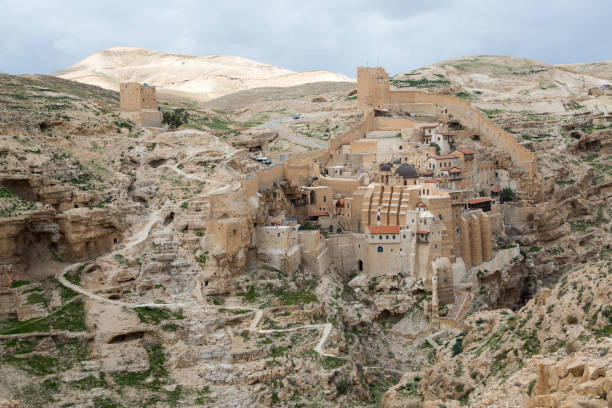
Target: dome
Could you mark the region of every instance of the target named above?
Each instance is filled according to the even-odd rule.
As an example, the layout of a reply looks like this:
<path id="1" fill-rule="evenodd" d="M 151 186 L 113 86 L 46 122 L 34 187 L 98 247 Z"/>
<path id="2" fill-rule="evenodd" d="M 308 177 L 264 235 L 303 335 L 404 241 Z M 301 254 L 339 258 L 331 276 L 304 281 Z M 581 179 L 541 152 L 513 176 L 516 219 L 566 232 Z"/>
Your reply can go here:
<path id="1" fill-rule="evenodd" d="M 418 174 L 415 168 L 407 163 L 404 163 L 396 169 L 395 174 L 402 177 L 407 178 L 418 178 Z"/>
<path id="2" fill-rule="evenodd" d="M 380 171 L 391 171 L 391 165 L 388 163 L 384 163 L 380 164 Z"/>

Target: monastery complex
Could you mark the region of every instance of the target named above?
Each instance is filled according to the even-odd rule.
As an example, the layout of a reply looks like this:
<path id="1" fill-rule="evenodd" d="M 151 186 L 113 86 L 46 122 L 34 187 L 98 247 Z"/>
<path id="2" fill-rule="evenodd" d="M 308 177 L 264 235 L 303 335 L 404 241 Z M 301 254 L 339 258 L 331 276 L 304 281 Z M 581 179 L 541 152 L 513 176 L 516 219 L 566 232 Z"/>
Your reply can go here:
<path id="1" fill-rule="evenodd" d="M 503 231 L 502 190 L 507 189 L 522 195 L 521 180 L 527 180 L 535 174 L 535 156 L 516 142 L 514 138 L 464 101 L 455 97 L 411 91 L 391 91 L 387 74 L 382 68 L 359 67 L 357 97 L 362 119 L 345 133 L 329 140 L 327 149 L 284 161 L 244 179 L 241 188 L 233 192 L 214 195 L 203 203 L 192 202 L 206 219 L 206 238 L 210 249 L 209 260 L 194 293 L 203 302 L 203 296 L 226 293 L 236 289 L 235 277 L 262 262 L 291 274 L 301 268 L 312 268 L 319 277 L 331 268 L 350 276 L 362 274 L 365 279 L 397 275 L 422 281 L 426 289 L 433 292 L 432 310 L 437 310 L 437 304 L 454 304 L 469 297 L 472 272 L 484 263 L 497 263 L 493 242 L 495 234 Z M 155 112 L 155 88 L 126 84 L 121 87 L 122 111 L 138 113 L 145 122 L 150 112 Z M 481 146 L 493 147 L 486 154 L 477 152 Z"/>

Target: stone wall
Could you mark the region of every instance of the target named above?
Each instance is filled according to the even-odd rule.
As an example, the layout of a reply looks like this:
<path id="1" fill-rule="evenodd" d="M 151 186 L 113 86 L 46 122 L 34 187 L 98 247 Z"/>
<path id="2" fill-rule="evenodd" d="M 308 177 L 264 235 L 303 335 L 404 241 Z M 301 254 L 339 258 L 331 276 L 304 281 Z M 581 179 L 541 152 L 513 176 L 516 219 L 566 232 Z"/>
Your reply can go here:
<path id="1" fill-rule="evenodd" d="M 396 131 L 402 129 L 413 128 L 417 128 L 417 123 L 407 118 L 399 117 L 375 117 L 374 124 L 375 130 L 380 131 Z"/>
<path id="2" fill-rule="evenodd" d="M 331 262 L 335 265 L 337 270 L 345 275 L 349 275 L 353 273 L 358 273 L 363 272 L 365 251 L 364 252 L 365 236 L 362 234 L 352 234 L 331 235 L 328 239 L 327 243 L 330 253 Z"/>
<path id="3" fill-rule="evenodd" d="M 361 108 L 366 112 L 376 107 L 387 107 L 395 105 L 394 110 L 401 109 L 397 106 L 406 105 L 421 104 L 423 108 L 433 115 L 437 115 L 441 113 L 449 114 L 455 118 L 459 119 L 464 126 L 472 129 L 484 143 L 499 147 L 511 155 L 513 163 L 526 171 L 532 177 L 536 176 L 537 162 L 535 154 L 519 144 L 511 134 L 500 128 L 491 121 L 482 113 L 471 106 L 469 102 L 453 96 L 427 93 L 418 91 L 389 91 L 389 79 L 383 68 L 372 68 L 358 67 L 358 102 Z"/>

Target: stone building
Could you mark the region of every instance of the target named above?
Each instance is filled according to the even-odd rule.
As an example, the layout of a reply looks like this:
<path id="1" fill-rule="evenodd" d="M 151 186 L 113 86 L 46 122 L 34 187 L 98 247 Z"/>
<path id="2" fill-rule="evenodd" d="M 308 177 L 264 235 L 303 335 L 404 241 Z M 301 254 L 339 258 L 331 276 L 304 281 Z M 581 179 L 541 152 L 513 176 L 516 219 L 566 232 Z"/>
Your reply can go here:
<path id="1" fill-rule="evenodd" d="M 483 263 L 493 259 L 493 233 L 504 230 L 497 200 L 501 180 L 504 186 L 513 186 L 513 174 L 532 171 L 532 156 L 480 113 L 458 98 L 407 91 L 390 91 L 387 74 L 381 68 L 358 68 L 358 103 L 363 112 L 363 121 L 339 136 L 329 140 L 327 151 L 312 152 L 260 171 L 245 181 L 240 193 L 244 202 L 257 203 L 257 215 L 248 220 L 231 221 L 239 216 L 234 211 L 225 222 L 239 226 L 240 236 L 251 234 L 250 238 L 237 240 L 230 234 L 234 229 L 229 227 L 217 232 L 219 221 L 207 222 L 212 230 L 211 237 L 221 241 L 213 252 L 214 264 L 207 268 L 206 278 L 210 281 L 212 271 L 232 275 L 235 269 L 248 262 L 264 262 L 287 272 L 293 272 L 300 266 L 310 269 L 319 277 L 331 270 L 345 274 L 362 273 L 368 279 L 383 275 L 397 275 L 422 280 L 426 288 L 433 290 L 439 304 L 454 303 L 457 283 Z M 480 138 L 512 154 L 512 169 L 499 169 L 496 161 L 482 160 L 473 148 L 458 145 L 455 129 L 463 125 Z M 440 120 L 430 123 L 416 122 L 404 115 L 412 109 Z M 225 202 L 226 208 L 235 204 Z M 218 249 L 225 245 L 225 252 Z"/>
<path id="2" fill-rule="evenodd" d="M 120 84 L 120 115 L 132 121 L 142 127 L 161 127 L 162 117 L 162 113 L 158 107 L 155 87 L 137 83 L 128 82 Z"/>
<path id="3" fill-rule="evenodd" d="M 260 226 L 256 228 L 255 239 L 255 245 L 258 261 L 262 262 L 289 273 L 297 269 L 300 262 L 300 245 L 298 239 L 298 231 L 299 225 L 294 224 L 292 225 L 284 225 Z"/>

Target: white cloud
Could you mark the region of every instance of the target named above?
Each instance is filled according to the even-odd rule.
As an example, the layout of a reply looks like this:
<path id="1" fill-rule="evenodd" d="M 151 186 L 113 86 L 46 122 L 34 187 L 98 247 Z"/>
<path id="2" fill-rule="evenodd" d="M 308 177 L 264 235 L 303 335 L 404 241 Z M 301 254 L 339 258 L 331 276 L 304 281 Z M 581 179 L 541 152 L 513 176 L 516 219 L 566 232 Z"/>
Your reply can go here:
<path id="1" fill-rule="evenodd" d="M 397 73 L 450 58 L 476 54 L 497 54 L 519 56 L 555 63 L 612 59 L 612 29 L 606 19 L 612 10 L 610 0 L 495 0 L 391 0 L 383 3 L 366 0 L 313 0 L 305 2 L 282 0 L 238 1 L 214 1 L 180 0 L 171 2 L 154 0 L 145 3 L 127 0 L 89 1 L 64 0 L 48 1 L 23 0 L 19 2 L 0 0 L 0 71 L 12 73 L 36 72 L 50 73 L 66 67 L 98 50 L 119 45 L 133 45 L 160 51 L 201 55 L 222 54 L 237 55 L 295 70 L 328 69 L 354 76 L 357 65 L 383 65 L 390 73 Z"/>

